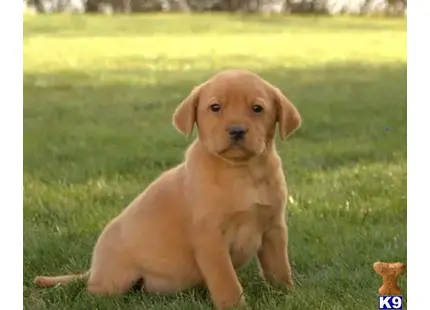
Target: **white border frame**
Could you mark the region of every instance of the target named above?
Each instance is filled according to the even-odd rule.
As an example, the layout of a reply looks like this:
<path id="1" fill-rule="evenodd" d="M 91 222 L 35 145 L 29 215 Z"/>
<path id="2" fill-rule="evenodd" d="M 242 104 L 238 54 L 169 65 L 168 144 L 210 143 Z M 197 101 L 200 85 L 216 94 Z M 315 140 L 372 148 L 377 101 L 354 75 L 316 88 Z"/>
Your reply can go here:
<path id="1" fill-rule="evenodd" d="M 428 306 L 427 300 L 428 288 L 427 278 L 430 274 L 427 264 L 429 245 L 430 223 L 428 223 L 430 206 L 427 195 L 430 191 L 430 183 L 428 179 L 430 174 L 429 127 L 430 110 L 429 59 L 430 52 L 428 36 L 428 29 L 430 29 L 430 3 L 426 1 L 410 1 L 408 9 L 408 49 L 407 114 L 407 142 L 408 148 L 407 165 L 408 169 L 407 186 L 408 201 L 407 224 L 407 247 L 408 251 L 407 258 L 407 301 L 408 309 L 422 309 Z M 425 37 L 427 31 L 427 40 Z"/>
<path id="2" fill-rule="evenodd" d="M 23 103 L 22 78 L 23 66 L 22 54 L 23 2 L 15 1 L 4 1 L 0 15 L 0 33 L 2 40 L 0 51 L 0 80 L 1 84 L 0 121 L 0 187 L 1 191 L 0 242 L 1 246 L 0 263 L 3 275 L 0 284 L 1 308 L 14 309 L 23 309 L 23 209 L 22 205 L 23 197 Z"/>

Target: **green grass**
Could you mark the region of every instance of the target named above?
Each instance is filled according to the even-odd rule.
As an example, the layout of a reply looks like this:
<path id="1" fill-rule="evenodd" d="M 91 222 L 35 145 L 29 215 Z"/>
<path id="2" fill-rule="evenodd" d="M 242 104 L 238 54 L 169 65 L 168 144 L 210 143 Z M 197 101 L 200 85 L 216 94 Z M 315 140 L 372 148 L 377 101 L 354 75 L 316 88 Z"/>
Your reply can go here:
<path id="1" fill-rule="evenodd" d="M 192 87 L 224 67 L 244 67 L 255 71 L 282 89 L 297 106 L 304 118 L 303 127 L 285 143 L 278 143 L 290 189 L 289 218 L 290 254 L 298 286 L 294 292 L 288 293 L 270 287 L 258 277 L 255 262 L 239 273 L 250 305 L 255 309 L 377 309 L 377 293 L 381 280 L 372 270 L 373 261 L 406 261 L 406 21 L 397 19 L 289 17 L 220 15 L 73 16 L 24 16 L 24 304 L 26 309 L 204 309 L 212 307 L 207 290 L 199 288 L 166 297 L 132 291 L 124 297 L 108 298 L 89 296 L 83 283 L 46 290 L 36 289 L 31 282 L 37 274 L 60 274 L 85 270 L 89 265 L 92 248 L 103 226 L 164 170 L 179 163 L 190 140 L 177 133 L 171 125 L 171 113 Z M 401 276 L 400 285 L 406 294 L 406 279 Z"/>

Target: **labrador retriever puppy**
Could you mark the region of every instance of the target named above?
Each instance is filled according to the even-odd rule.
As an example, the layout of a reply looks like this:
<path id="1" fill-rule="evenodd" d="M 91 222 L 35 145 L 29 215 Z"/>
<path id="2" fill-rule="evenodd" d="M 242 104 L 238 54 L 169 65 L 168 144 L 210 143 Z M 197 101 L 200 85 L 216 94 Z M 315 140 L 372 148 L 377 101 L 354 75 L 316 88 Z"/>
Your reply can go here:
<path id="1" fill-rule="evenodd" d="M 285 138 L 300 126 L 301 118 L 296 108 L 283 94 L 280 90 L 250 71 L 242 70 L 224 70 L 195 88 L 178 107 L 173 116 L 173 123 L 177 130 L 189 137 L 195 124 L 198 129 L 198 136 L 186 152 L 184 162 L 162 174 L 124 210 L 106 226 L 95 245 L 90 270 L 82 274 L 50 277 L 42 276 L 35 278 L 35 284 L 41 287 L 50 287 L 79 279 L 88 279 L 88 291 L 95 294 L 123 294 L 137 281 L 142 281 L 145 291 L 165 293 L 181 290 L 202 283 L 207 286 L 214 304 L 219 309 L 228 309 L 235 306 L 246 307 L 245 297 L 236 273 L 237 269 L 246 265 L 256 255 L 262 275 L 267 281 L 292 287 L 293 283 L 287 248 L 287 229 L 285 215 L 287 191 L 280 158 L 276 151 L 274 141 L 276 122 L 281 138 Z"/>

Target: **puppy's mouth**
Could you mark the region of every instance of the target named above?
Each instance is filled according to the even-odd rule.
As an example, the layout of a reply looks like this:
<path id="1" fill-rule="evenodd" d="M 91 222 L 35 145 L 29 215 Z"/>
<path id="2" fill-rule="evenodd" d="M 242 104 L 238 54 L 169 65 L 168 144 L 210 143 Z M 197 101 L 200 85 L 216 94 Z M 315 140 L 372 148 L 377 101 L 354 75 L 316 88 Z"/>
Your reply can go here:
<path id="1" fill-rule="evenodd" d="M 226 157 L 224 158 L 235 160 L 247 160 L 256 155 L 255 151 L 248 148 L 241 142 L 232 142 L 226 147 L 217 152 L 219 156 Z"/>
<path id="2" fill-rule="evenodd" d="M 227 147 L 223 148 L 219 153 L 223 153 L 234 150 L 239 150 L 247 152 L 248 150 L 249 149 L 245 146 L 243 141 L 236 141 L 238 142 L 233 141 L 229 143 Z"/>

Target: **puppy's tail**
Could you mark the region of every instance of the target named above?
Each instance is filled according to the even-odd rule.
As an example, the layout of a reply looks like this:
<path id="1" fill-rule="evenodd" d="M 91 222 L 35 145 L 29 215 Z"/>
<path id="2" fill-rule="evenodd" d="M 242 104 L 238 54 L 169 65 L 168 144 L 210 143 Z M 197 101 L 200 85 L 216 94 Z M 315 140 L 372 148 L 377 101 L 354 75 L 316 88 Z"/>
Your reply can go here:
<path id="1" fill-rule="evenodd" d="M 59 285 L 66 284 L 72 281 L 81 280 L 85 280 L 89 278 L 90 272 L 91 271 L 88 271 L 80 274 L 66 275 L 49 277 L 47 276 L 39 276 L 34 279 L 34 284 L 39 287 L 46 288 L 53 287 Z"/>

